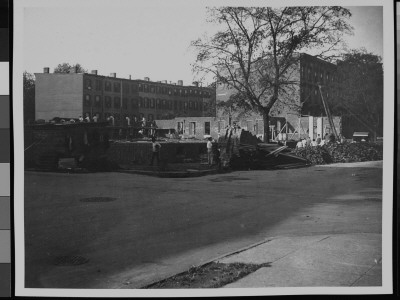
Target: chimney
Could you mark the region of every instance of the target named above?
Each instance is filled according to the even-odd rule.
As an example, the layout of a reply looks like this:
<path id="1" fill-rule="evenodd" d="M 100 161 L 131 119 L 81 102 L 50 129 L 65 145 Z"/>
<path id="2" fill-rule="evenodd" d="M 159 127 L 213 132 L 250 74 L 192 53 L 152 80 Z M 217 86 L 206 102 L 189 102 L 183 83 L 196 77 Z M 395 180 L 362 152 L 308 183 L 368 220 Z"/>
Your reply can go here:
<path id="1" fill-rule="evenodd" d="M 197 87 L 199 86 L 199 82 L 195 81 L 194 83 L 193 81 L 193 85 Z"/>
<path id="2" fill-rule="evenodd" d="M 146 81 L 150 81 L 150 78 L 148 77 L 144 77 L 145 82 Z"/>
<path id="3" fill-rule="evenodd" d="M 178 80 L 178 85 L 183 86 L 183 80 Z"/>
<path id="4" fill-rule="evenodd" d="M 131 80 L 131 75 L 129 75 L 129 80 Z"/>
<path id="5" fill-rule="evenodd" d="M 49 67 L 44 67 L 43 72 L 44 73 L 49 73 Z"/>
<path id="6" fill-rule="evenodd" d="M 116 73 L 110 73 L 110 77 L 112 77 L 116 78 Z"/>
<path id="7" fill-rule="evenodd" d="M 91 74 L 96 75 L 97 75 L 97 70 L 93 70 L 92 69 Z"/>

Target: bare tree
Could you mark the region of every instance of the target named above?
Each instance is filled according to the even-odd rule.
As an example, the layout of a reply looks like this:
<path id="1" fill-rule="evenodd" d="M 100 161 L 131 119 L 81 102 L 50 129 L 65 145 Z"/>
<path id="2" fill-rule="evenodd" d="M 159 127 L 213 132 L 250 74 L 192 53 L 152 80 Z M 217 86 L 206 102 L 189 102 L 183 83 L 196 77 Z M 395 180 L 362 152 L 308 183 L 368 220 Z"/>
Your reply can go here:
<path id="1" fill-rule="evenodd" d="M 190 43 L 197 50 L 197 58 L 193 66 L 194 72 L 200 76 L 204 77 L 211 74 L 215 80 L 231 89 L 256 112 L 262 115 L 264 123 L 264 141 L 269 141 L 269 118 L 271 110 L 279 102 L 286 106 L 299 87 L 299 77 L 296 71 L 300 57 L 299 52 L 310 50 L 314 52 L 318 51 L 317 56 L 328 60 L 333 58 L 339 48 L 343 46 L 342 35 L 352 33 L 352 28 L 346 20 L 351 16 L 350 10 L 340 7 L 287 7 L 281 8 L 259 7 L 219 7 L 217 8 L 208 8 L 209 21 L 218 25 L 221 29 L 211 37 L 200 38 Z"/>

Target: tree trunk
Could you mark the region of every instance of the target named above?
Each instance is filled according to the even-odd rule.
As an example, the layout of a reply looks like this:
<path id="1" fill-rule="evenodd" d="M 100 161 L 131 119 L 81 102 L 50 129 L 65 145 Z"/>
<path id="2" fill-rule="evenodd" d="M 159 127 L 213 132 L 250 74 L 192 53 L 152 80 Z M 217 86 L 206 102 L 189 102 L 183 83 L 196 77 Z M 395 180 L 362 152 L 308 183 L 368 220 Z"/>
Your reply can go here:
<path id="1" fill-rule="evenodd" d="M 268 143 L 270 138 L 269 125 L 269 112 L 265 111 L 262 112 L 263 120 L 263 125 L 264 129 L 263 140 L 265 143 Z"/>

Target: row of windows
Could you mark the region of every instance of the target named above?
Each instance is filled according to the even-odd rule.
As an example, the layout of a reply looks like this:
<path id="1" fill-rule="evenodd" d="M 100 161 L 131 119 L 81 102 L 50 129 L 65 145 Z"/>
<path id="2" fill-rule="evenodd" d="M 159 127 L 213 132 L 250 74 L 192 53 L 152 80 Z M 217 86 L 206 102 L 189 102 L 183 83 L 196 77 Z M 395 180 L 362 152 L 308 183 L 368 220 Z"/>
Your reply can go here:
<path id="1" fill-rule="evenodd" d="M 131 99 L 130 102 L 132 108 L 150 108 L 176 110 L 203 110 L 203 103 L 200 101 L 186 101 L 170 100 L 138 97 L 138 99 Z M 116 97 L 104 96 L 104 107 L 109 108 L 113 107 L 116 108 L 121 108 L 121 97 Z M 97 107 L 101 107 L 102 105 L 101 96 L 97 95 L 94 97 L 94 101 L 92 103 L 92 98 L 90 94 L 86 94 L 84 99 L 85 99 L 84 105 L 90 107 L 90 106 Z M 128 109 L 128 98 L 122 98 L 122 108 Z"/>
<path id="2" fill-rule="evenodd" d="M 133 84 L 126 83 L 122 83 L 122 92 L 128 94 L 132 93 L 141 92 L 160 94 L 180 96 L 184 97 L 189 96 L 210 97 L 211 93 L 210 92 L 192 88 L 186 88 L 184 89 L 176 87 L 170 87 L 158 86 L 140 83 L 131 83 Z M 104 86 L 104 90 L 110 92 L 121 92 L 121 82 L 112 82 L 105 79 Z M 96 91 L 101 91 L 103 87 L 103 81 L 95 79 L 94 82 Z M 85 79 L 85 88 L 88 90 L 92 90 L 93 88 L 91 79 Z"/>
<path id="3" fill-rule="evenodd" d="M 309 81 L 318 83 L 323 84 L 327 84 L 332 83 L 336 81 L 336 75 L 332 74 L 329 72 L 325 72 L 321 70 L 315 71 L 317 70 L 314 70 L 310 67 L 302 67 L 301 72 L 301 77 Z"/>

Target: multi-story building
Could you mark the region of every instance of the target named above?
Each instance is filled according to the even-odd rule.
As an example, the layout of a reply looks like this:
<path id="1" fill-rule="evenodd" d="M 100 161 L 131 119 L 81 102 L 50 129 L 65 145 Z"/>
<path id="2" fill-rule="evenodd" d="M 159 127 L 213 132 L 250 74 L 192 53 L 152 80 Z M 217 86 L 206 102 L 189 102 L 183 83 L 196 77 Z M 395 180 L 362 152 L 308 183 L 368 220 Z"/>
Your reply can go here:
<path id="1" fill-rule="evenodd" d="M 301 115 L 318 116 L 326 115 L 321 100 L 321 94 L 328 103 L 333 101 L 337 95 L 337 82 L 336 65 L 307 54 L 301 53 L 297 62 L 290 70 L 290 80 L 295 82 L 293 91 L 284 104 L 278 101 L 271 111 L 270 126 L 270 136 L 274 136 L 283 129 L 283 133 L 301 132 L 305 137 L 310 128 L 302 128 Z M 243 128 L 259 136 L 263 136 L 263 130 L 264 126 L 262 116 L 256 112 L 246 113 L 239 113 L 232 111 L 231 121 L 236 121 Z M 235 90 L 227 88 L 225 85 L 217 84 L 216 97 L 217 103 L 228 100 L 231 95 L 235 94 Z M 321 128 L 318 133 L 322 135 L 329 130 L 329 122 L 325 122 L 322 126 L 315 124 L 310 126 Z M 226 120 L 226 111 L 217 111 L 217 117 Z M 313 135 L 316 136 L 318 130 L 313 130 Z"/>
<path id="2" fill-rule="evenodd" d="M 144 117 L 148 121 L 159 119 L 170 119 L 176 117 L 190 116 L 197 117 L 210 117 L 215 116 L 215 88 L 202 87 L 197 84 L 185 87 L 180 79 L 177 83 L 164 81 L 152 82 L 147 76 L 144 80 L 117 78 L 115 73 L 105 76 L 98 75 L 95 70 L 90 73 L 50 73 L 48 68 L 44 68 L 44 73 L 35 73 L 36 78 L 35 101 L 35 118 L 47 121 L 57 117 L 68 119 L 88 115 L 92 118 L 97 115 L 99 121 L 105 120 L 110 116 L 114 117 L 115 125 L 121 125 L 126 117 L 140 120 Z"/>

